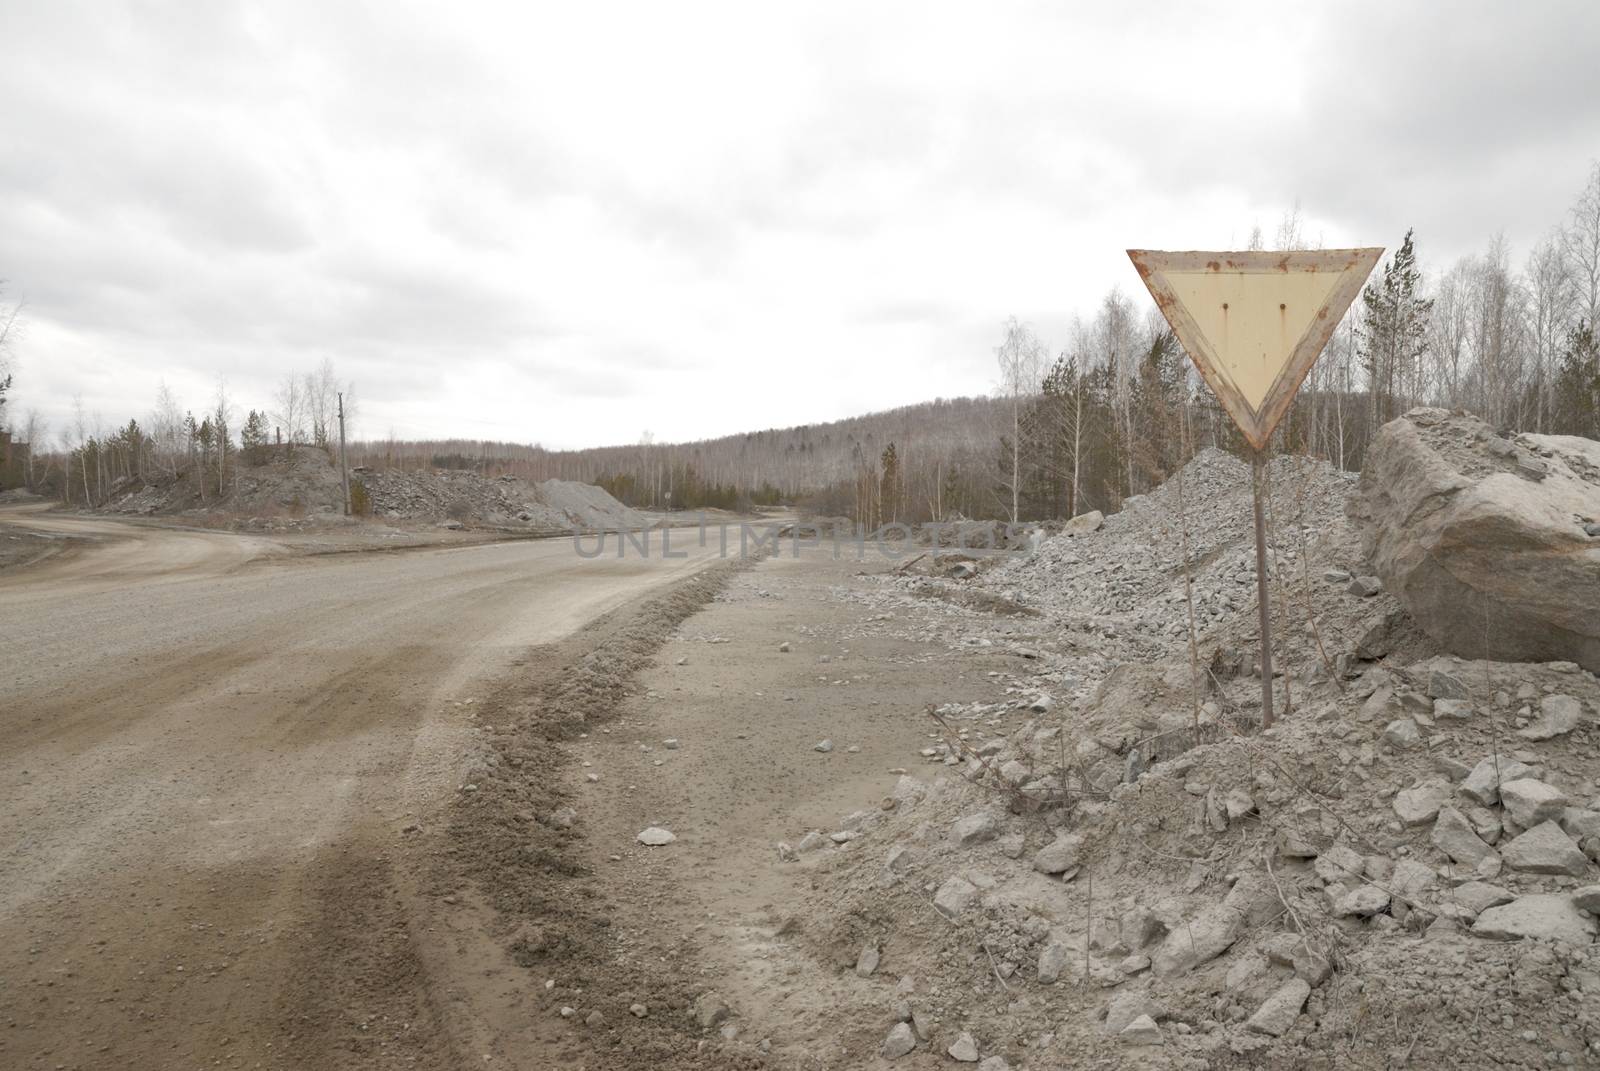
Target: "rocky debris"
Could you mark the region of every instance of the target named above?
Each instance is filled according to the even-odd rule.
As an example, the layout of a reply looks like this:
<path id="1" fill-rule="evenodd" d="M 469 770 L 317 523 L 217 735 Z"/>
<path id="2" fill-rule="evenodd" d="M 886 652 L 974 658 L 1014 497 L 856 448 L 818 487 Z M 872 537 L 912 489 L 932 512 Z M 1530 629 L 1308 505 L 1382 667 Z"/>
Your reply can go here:
<path id="1" fill-rule="evenodd" d="M 1518 736 L 1531 741 L 1543 741 L 1568 734 L 1578 728 L 1582 720 L 1582 704 L 1577 698 L 1566 695 L 1551 695 L 1541 698 L 1539 716 L 1529 725 L 1518 731 Z"/>
<path id="2" fill-rule="evenodd" d="M 1453 788 L 1442 779 L 1434 778 L 1420 783 L 1397 794 L 1393 806 L 1395 813 L 1406 826 L 1413 826 L 1427 824 L 1435 820 L 1441 807 L 1453 797 Z"/>
<path id="3" fill-rule="evenodd" d="M 1532 873 L 1559 874 L 1580 877 L 1589 871 L 1589 861 L 1577 844 L 1570 839 L 1555 821 L 1545 821 L 1521 834 L 1502 847 L 1500 853 L 1505 864 L 1515 869 Z"/>
<path id="4" fill-rule="evenodd" d="M 1118 1038 L 1128 1044 L 1142 1046 L 1159 1045 L 1164 1042 L 1164 1037 L 1158 1025 L 1149 1015 L 1140 1015 L 1118 1033 Z"/>
<path id="5" fill-rule="evenodd" d="M 1425 631 L 1457 654 L 1511 661 L 1569 660 L 1600 672 L 1600 561 L 1589 553 L 1590 539 L 1576 518 L 1593 514 L 1597 491 L 1593 474 L 1600 465 L 1600 443 L 1570 437 L 1522 435 L 1511 442 L 1517 460 L 1495 456 L 1478 445 L 1495 439 L 1494 430 L 1475 417 L 1419 408 L 1384 426 L 1368 449 L 1367 466 L 1350 512 L 1362 525 L 1362 548 L 1387 586 Z M 1521 459 L 1537 460 L 1545 475 L 1537 480 L 1527 479 Z"/>
<path id="6" fill-rule="evenodd" d="M 1596 930 L 1595 920 L 1575 906 L 1574 897 L 1557 894 L 1533 894 L 1520 897 L 1506 904 L 1488 908 L 1479 914 L 1470 931 L 1476 936 L 1499 940 L 1535 938 L 1585 945 L 1593 940 Z"/>
<path id="7" fill-rule="evenodd" d="M 1280 1037 L 1290 1030 L 1299 1016 L 1311 992 L 1311 986 L 1303 979 L 1296 977 L 1284 982 L 1247 1020 L 1246 1026 L 1249 1030 L 1274 1037 Z"/>
<path id="8" fill-rule="evenodd" d="M 1533 776 L 1533 768 L 1523 763 L 1504 757 L 1488 756 L 1481 760 L 1467 776 L 1460 787 L 1461 794 L 1476 803 L 1487 806 L 1498 803 L 1500 784 Z"/>
<path id="9" fill-rule="evenodd" d="M 1078 865 L 1078 857 L 1082 844 L 1081 836 L 1070 834 L 1062 834 L 1035 854 L 1033 861 L 1034 870 L 1044 874 L 1053 875 L 1064 873 Z"/>
<path id="10" fill-rule="evenodd" d="M 1421 731 L 1417 723 L 1411 718 L 1393 720 L 1386 726 L 1382 736 L 1383 741 L 1393 747 L 1401 749 L 1414 747 L 1422 741 Z"/>
<path id="11" fill-rule="evenodd" d="M 909 1054 L 916 1048 L 917 1040 L 910 1025 L 901 1021 L 892 1027 L 881 1047 L 881 1054 L 887 1059 L 896 1059 Z"/>
<path id="12" fill-rule="evenodd" d="M 1104 526 L 1105 518 L 1101 511 L 1097 510 L 1075 516 L 1062 526 L 1062 534 L 1071 537 L 1089 534 L 1098 531 Z"/>
<path id="13" fill-rule="evenodd" d="M 968 1063 L 976 1063 L 979 1059 L 979 1051 L 976 1041 L 970 1033 L 963 1031 L 947 1049 L 947 1053 L 954 1061 Z"/>
<path id="14" fill-rule="evenodd" d="M 1367 598 L 1375 596 L 1382 591 L 1382 581 L 1376 576 L 1357 576 L 1352 579 L 1347 588 L 1348 593 L 1358 597 Z"/>
<path id="15" fill-rule="evenodd" d="M 1600 885 L 1590 885 L 1579 888 L 1572 893 L 1571 900 L 1575 907 L 1591 914 L 1600 915 Z"/>
<path id="16" fill-rule="evenodd" d="M 975 885 L 961 877 L 951 877 L 940 886 L 935 895 L 934 906 L 947 917 L 954 919 L 977 897 L 979 890 Z"/>
<path id="17" fill-rule="evenodd" d="M 834 748 L 834 742 L 830 739 L 823 739 L 813 746 L 813 750 L 820 753 L 827 753 L 832 752 Z"/>
<path id="18" fill-rule="evenodd" d="M 1389 907 L 1391 897 L 1388 891 L 1373 885 L 1362 885 L 1346 893 L 1337 899 L 1334 909 L 1334 914 L 1339 917 L 1354 916 L 1369 917 L 1385 910 Z"/>
<path id="19" fill-rule="evenodd" d="M 1486 857 L 1495 855 L 1495 849 L 1483 841 L 1467 818 L 1456 808 L 1447 806 L 1440 809 L 1431 836 L 1432 843 L 1458 864 L 1476 868 Z"/>
<path id="20" fill-rule="evenodd" d="M 1154 1021 L 1160 1019 L 1166 1012 L 1147 992 L 1139 990 L 1128 990 L 1117 993 L 1108 1004 L 1102 1029 L 1105 1034 L 1119 1036 L 1127 1027 L 1140 1018 L 1148 1018 Z"/>
<path id="21" fill-rule="evenodd" d="M 673 843 L 677 839 L 675 835 L 666 829 L 659 827 L 648 827 L 639 833 L 636 838 L 639 843 L 649 846 L 662 846 Z"/>
<path id="22" fill-rule="evenodd" d="M 868 944 L 862 948 L 855 965 L 855 973 L 861 977 L 870 977 L 876 970 L 880 961 L 880 951 L 876 945 Z"/>
<path id="23" fill-rule="evenodd" d="M 1570 802 L 1565 794 L 1544 782 L 1530 778 L 1522 778 L 1502 783 L 1500 787 L 1500 802 L 1509 816 L 1518 826 L 1528 829 L 1545 822 L 1560 819 Z"/>
<path id="24" fill-rule="evenodd" d="M 1165 978 L 1177 975 L 1217 957 L 1234 944 L 1248 926 L 1260 922 L 1279 905 L 1265 878 L 1250 873 L 1241 877 L 1222 901 L 1205 909 L 1195 918 L 1173 929 L 1151 956 L 1152 969 L 1157 977 Z"/>
<path id="25" fill-rule="evenodd" d="M 642 1019 L 647 1017 L 649 1013 L 648 1007 L 644 1004 L 640 1003 L 632 1003 L 629 1010 L 634 1017 Z"/>
<path id="26" fill-rule="evenodd" d="M 993 815 L 987 812 L 978 812 L 966 816 L 955 822 L 950 831 L 950 839 L 957 847 L 968 848 L 995 839 L 999 833 L 999 824 Z"/>
<path id="27" fill-rule="evenodd" d="M 1514 898 L 1508 891 L 1499 886 L 1480 881 L 1468 881 L 1456 887 L 1452 895 L 1454 900 L 1477 916 L 1487 909 L 1511 902 Z"/>
<path id="28" fill-rule="evenodd" d="M 1050 942 L 1044 946 L 1040 953 L 1037 968 L 1037 980 L 1043 984 L 1050 984 L 1057 981 L 1067 962 L 1070 951 L 1065 945 L 1055 942 Z"/>

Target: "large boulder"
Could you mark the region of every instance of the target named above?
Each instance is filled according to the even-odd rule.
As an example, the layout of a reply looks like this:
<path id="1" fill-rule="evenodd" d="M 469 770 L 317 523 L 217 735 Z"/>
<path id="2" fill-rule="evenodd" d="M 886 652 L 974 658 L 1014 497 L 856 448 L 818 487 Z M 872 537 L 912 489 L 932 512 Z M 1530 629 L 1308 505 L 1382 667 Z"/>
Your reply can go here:
<path id="1" fill-rule="evenodd" d="M 1421 407 L 1383 426 L 1369 450 L 1358 493 L 1349 508 L 1362 530 L 1363 550 L 1385 585 L 1429 635 L 1456 654 L 1506 661 L 1574 661 L 1596 672 L 1600 666 L 1600 538 L 1585 530 L 1600 520 L 1600 442 L 1571 436 L 1521 435 L 1507 441 L 1475 416 Z"/>

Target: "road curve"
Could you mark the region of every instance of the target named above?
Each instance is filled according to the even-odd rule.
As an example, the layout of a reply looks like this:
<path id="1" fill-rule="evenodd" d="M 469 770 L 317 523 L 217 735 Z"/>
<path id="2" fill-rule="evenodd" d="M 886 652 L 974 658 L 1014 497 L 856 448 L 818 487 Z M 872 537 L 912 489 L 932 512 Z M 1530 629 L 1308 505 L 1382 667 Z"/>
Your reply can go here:
<path id="1" fill-rule="evenodd" d="M 714 551 L 685 540 L 686 558 L 579 557 L 571 540 L 525 541 L 384 554 L 288 557 L 266 540 L 36 515 L 8 519 L 96 540 L 88 549 L 0 576 L 0 915 L 0 1049 L 0 1064 L 17 1067 L 281 1066 L 287 991 L 304 982 L 292 953 L 313 895 L 326 896 L 329 853 L 360 867 L 407 819 L 454 785 L 473 700 L 530 647 L 555 640 L 610 609 L 708 564 Z"/>

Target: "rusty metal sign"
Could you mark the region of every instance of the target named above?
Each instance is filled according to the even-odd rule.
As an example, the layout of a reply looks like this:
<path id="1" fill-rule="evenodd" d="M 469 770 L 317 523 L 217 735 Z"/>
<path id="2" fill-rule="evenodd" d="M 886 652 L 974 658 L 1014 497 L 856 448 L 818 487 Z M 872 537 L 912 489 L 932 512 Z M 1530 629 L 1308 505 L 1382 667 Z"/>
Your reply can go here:
<path id="1" fill-rule="evenodd" d="M 1131 250 L 1126 251 L 1186 352 L 1223 407 L 1253 447 L 1263 450 L 1305 377 L 1383 252 L 1381 248 L 1274 252 L 1248 251 L 1230 252 Z"/>

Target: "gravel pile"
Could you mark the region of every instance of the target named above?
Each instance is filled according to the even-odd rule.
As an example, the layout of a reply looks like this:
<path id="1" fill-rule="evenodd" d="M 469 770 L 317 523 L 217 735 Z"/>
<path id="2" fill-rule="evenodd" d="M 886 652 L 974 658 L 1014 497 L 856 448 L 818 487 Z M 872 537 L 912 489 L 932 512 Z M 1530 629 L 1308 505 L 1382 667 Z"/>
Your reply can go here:
<path id="1" fill-rule="evenodd" d="M 1183 473 L 1198 621 L 1196 675 L 1189 659 L 1176 479 L 1085 534 L 1056 537 L 969 580 L 886 575 L 854 631 L 924 639 L 940 629 L 954 659 L 975 651 L 1016 655 L 1014 672 L 991 672 L 1010 700 L 940 707 L 935 737 L 886 782 L 882 808 L 841 816 L 833 828 L 784 830 L 778 865 L 809 868 L 814 896 L 798 911 L 817 956 L 850 963 L 869 946 L 881 991 L 881 1056 L 910 1063 L 928 1053 L 1016 1068 L 1140 1065 L 1192 1069 L 1244 1066 L 1596 1066 L 1600 1050 L 1600 679 L 1571 663 L 1468 662 L 1440 653 L 1363 569 L 1345 507 L 1352 477 L 1291 459 L 1272 467 L 1279 724 L 1260 732 L 1248 466 L 1210 451 Z M 977 586 L 1031 614 L 980 612 L 947 592 Z"/>

